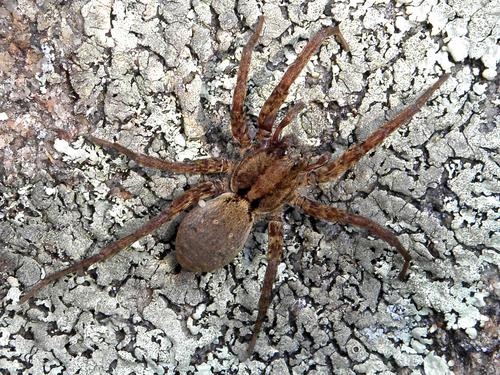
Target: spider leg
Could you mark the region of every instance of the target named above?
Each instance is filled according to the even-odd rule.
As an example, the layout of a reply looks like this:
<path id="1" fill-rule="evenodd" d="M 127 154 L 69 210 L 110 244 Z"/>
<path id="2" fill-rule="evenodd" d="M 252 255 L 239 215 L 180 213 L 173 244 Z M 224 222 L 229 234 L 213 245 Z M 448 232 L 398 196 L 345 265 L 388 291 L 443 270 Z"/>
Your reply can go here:
<path id="1" fill-rule="evenodd" d="M 247 89 L 247 81 L 252 53 L 255 46 L 262 31 L 264 22 L 264 17 L 260 16 L 257 23 L 255 31 L 243 49 L 235 88 L 233 95 L 231 114 L 231 129 L 234 140 L 239 144 L 242 152 L 250 147 L 251 141 L 248 132 L 244 110 L 244 105 Z"/>
<path id="2" fill-rule="evenodd" d="M 305 105 L 303 101 L 299 101 L 287 111 L 286 115 L 276 128 L 272 136 L 271 140 L 271 144 L 278 144 L 280 140 L 280 136 L 283 129 L 291 123 L 299 114 L 303 109 Z"/>
<path id="3" fill-rule="evenodd" d="M 309 41 L 292 65 L 287 70 L 280 81 L 264 104 L 260 112 L 257 123 L 258 125 L 257 139 L 261 141 L 269 137 L 279 109 L 285 100 L 288 94 L 289 88 L 299 75 L 302 70 L 325 39 L 333 35 L 337 36 L 339 42 L 346 51 L 348 47 L 343 37 L 338 26 L 334 27 L 328 27 L 324 28 L 315 34 Z"/>
<path id="4" fill-rule="evenodd" d="M 321 204 L 302 196 L 300 196 L 293 199 L 290 203 L 303 209 L 305 213 L 320 219 L 336 223 L 353 225 L 367 230 L 370 234 L 383 240 L 395 248 L 404 258 L 404 265 L 398 276 L 399 280 L 404 280 L 405 276 L 410 264 L 411 257 L 408 251 L 403 246 L 396 236 L 388 229 L 365 217 L 347 212 L 347 211 Z"/>
<path id="5" fill-rule="evenodd" d="M 117 143 L 108 141 L 89 135 L 88 134 L 85 138 L 91 142 L 100 146 L 114 150 L 126 156 L 140 165 L 145 167 L 177 173 L 199 174 L 198 173 L 204 174 L 223 173 L 229 171 L 232 167 L 232 162 L 227 160 L 214 158 L 208 158 L 182 162 L 171 162 L 162 160 L 158 158 L 138 153 L 135 152 Z"/>
<path id="6" fill-rule="evenodd" d="M 258 309 L 258 314 L 247 350 L 247 355 L 250 356 L 254 350 L 257 338 L 259 334 L 269 306 L 272 299 L 272 295 L 273 285 L 282 253 L 283 245 L 283 225 L 282 223 L 281 214 L 274 214 L 268 224 L 268 263 L 264 277 L 264 281 L 259 300 Z"/>
<path id="7" fill-rule="evenodd" d="M 67 274 L 83 270 L 96 263 L 100 262 L 113 256 L 143 237 L 151 233 L 162 225 L 168 222 L 180 212 L 202 199 L 216 194 L 222 190 L 222 186 L 220 182 L 204 182 L 194 187 L 175 199 L 170 207 L 161 212 L 158 216 L 150 220 L 133 233 L 114 242 L 102 249 L 99 253 L 75 263 L 64 269 L 53 273 L 41 280 L 28 290 L 20 299 L 19 303 L 21 304 L 29 300 L 40 290 L 52 282 L 59 279 Z"/>
<path id="8" fill-rule="evenodd" d="M 444 82 L 448 79 L 449 74 L 444 74 L 415 101 L 415 103 L 409 106 L 393 118 L 371 134 L 364 142 L 352 146 L 347 150 L 337 159 L 326 164 L 320 168 L 310 173 L 307 180 L 309 184 L 321 183 L 333 180 L 352 166 L 367 153 L 384 141 L 385 138 L 402 125 L 408 122 L 424 105 L 429 99 L 435 91 L 439 89 Z"/>

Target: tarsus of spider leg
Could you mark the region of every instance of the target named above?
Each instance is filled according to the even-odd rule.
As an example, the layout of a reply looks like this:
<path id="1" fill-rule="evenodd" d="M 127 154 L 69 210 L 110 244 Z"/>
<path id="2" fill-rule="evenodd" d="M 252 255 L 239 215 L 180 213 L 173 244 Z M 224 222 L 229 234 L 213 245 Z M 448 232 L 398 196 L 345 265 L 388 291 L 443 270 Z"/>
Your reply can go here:
<path id="1" fill-rule="evenodd" d="M 330 181 L 337 177 L 352 166 L 367 153 L 378 145 L 388 136 L 402 125 L 410 121 L 413 116 L 419 111 L 430 98 L 435 91 L 439 89 L 448 78 L 450 74 L 444 74 L 416 100 L 414 104 L 410 105 L 392 119 L 375 131 L 363 142 L 352 146 L 347 150 L 337 159 L 328 163 L 317 170 L 310 173 L 308 180 L 309 184 L 321 183 Z"/>
<path id="2" fill-rule="evenodd" d="M 249 357 L 253 353 L 257 339 L 259 334 L 272 298 L 273 285 L 276 275 L 278 266 L 280 262 L 283 249 L 283 225 L 281 217 L 281 214 L 274 214 L 268 224 L 268 255 L 267 253 L 268 263 L 264 277 L 264 281 L 258 305 L 258 314 L 250 340 L 247 349 L 247 356 Z"/>
<path id="3" fill-rule="evenodd" d="M 327 27 L 319 31 L 311 38 L 292 65 L 287 70 L 280 81 L 264 104 L 260 112 L 257 123 L 258 125 L 257 140 L 261 141 L 269 136 L 276 118 L 277 112 L 287 97 L 289 89 L 292 84 L 296 79 L 311 57 L 317 50 L 325 39 L 333 35 L 337 36 L 340 44 L 344 49 L 348 49 L 347 44 L 340 31 L 339 25 L 335 27 Z"/>
<path id="4" fill-rule="evenodd" d="M 398 276 L 399 280 L 404 280 L 406 274 L 410 264 L 411 257 L 408 251 L 404 247 L 394 233 L 388 229 L 365 217 L 347 212 L 347 211 L 321 204 L 302 196 L 298 196 L 293 199 L 291 204 L 299 207 L 303 209 L 305 213 L 314 217 L 324 220 L 337 223 L 353 225 L 367 230 L 372 235 L 383 240 L 396 249 L 404 258 L 404 265 Z"/>
<path id="5" fill-rule="evenodd" d="M 303 109 L 306 105 L 301 101 L 296 104 L 288 111 L 283 119 L 280 123 L 276 128 L 273 134 L 270 142 L 271 144 L 275 144 L 279 143 L 280 137 L 282 130 L 292 122 L 298 115 Z"/>
<path id="6" fill-rule="evenodd" d="M 242 151 L 246 150 L 250 146 L 251 142 L 246 123 L 244 108 L 244 103 L 246 96 L 248 76 L 252 53 L 263 29 L 264 21 L 264 16 L 260 16 L 257 23 L 255 31 L 248 41 L 243 49 L 233 97 L 231 113 L 231 129 L 233 137 L 239 144 Z"/>
<path id="7" fill-rule="evenodd" d="M 29 300 L 40 290 L 51 283 L 70 273 L 85 269 L 94 264 L 100 262 L 113 256 L 143 237 L 151 233 L 162 225 L 169 221 L 180 212 L 199 200 L 216 194 L 221 188 L 218 183 L 210 182 L 205 182 L 189 190 L 174 200 L 171 206 L 163 211 L 156 217 L 150 220 L 133 233 L 116 241 L 105 247 L 97 254 L 73 264 L 64 269 L 51 274 L 41 280 L 25 293 L 20 299 L 19 303 L 21 304 Z"/>
<path id="8" fill-rule="evenodd" d="M 208 158 L 195 160 L 184 162 L 170 162 L 154 157 L 138 153 L 135 152 L 117 143 L 101 139 L 90 135 L 86 135 L 85 138 L 89 141 L 100 146 L 114 150 L 126 156 L 140 165 L 146 167 L 175 173 L 198 174 L 206 174 L 221 173 L 230 170 L 232 166 L 230 161 L 214 158 Z"/>

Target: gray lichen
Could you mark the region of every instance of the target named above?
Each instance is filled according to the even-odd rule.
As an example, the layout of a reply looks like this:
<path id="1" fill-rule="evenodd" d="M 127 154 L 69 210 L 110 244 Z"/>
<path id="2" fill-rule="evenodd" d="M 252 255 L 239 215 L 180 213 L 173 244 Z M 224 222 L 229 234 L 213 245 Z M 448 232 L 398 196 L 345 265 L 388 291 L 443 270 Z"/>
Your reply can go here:
<path id="1" fill-rule="evenodd" d="M 8 373 L 95 373 L 392 374 L 404 368 L 408 374 L 495 372 L 489 364 L 497 347 L 495 311 L 489 305 L 498 303 L 499 232 L 498 195 L 500 134 L 496 75 L 499 33 L 492 1 L 393 0 L 379 1 L 227 1 L 81 0 L 62 5 L 57 1 L 33 2 L 9 0 L 0 5 L 0 165 L 0 367 Z M 324 44 L 291 89 L 288 103 L 304 99 L 308 108 L 288 130 L 295 134 L 304 148 L 338 155 L 356 141 L 361 140 L 416 97 L 444 71 L 452 72 L 451 78 L 414 119 L 338 181 L 309 190 L 309 195 L 323 202 L 361 214 L 391 228 L 414 257 L 407 283 L 395 279 L 403 260 L 384 243 L 357 230 L 328 224 L 287 208 L 284 260 L 279 268 L 275 296 L 252 360 L 241 361 L 253 324 L 266 264 L 267 237 L 263 223 L 257 224 L 242 254 L 229 266 L 209 274 L 197 275 L 177 269 L 173 242 L 177 219 L 84 275 L 72 275 L 43 290 L 28 305 L 17 305 L 22 291 L 53 270 L 94 253 L 108 243 L 133 231 L 200 178 L 196 176 L 177 176 L 137 167 L 134 163 L 96 147 L 77 137 L 88 132 L 160 158 L 179 161 L 208 155 L 233 157 L 238 153 L 230 138 L 229 111 L 241 49 L 261 12 L 266 16 L 265 30 L 253 58 L 247 102 L 249 116 L 255 116 L 287 66 L 294 60 L 309 37 L 323 26 L 339 23 L 352 51 L 346 54 L 333 39 Z"/>

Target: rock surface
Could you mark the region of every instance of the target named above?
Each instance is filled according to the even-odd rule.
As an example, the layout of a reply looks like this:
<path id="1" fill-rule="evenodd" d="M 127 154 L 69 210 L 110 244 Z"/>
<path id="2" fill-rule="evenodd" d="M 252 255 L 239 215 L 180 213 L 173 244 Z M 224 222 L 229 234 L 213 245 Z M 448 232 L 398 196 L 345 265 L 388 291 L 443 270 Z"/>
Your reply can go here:
<path id="1" fill-rule="evenodd" d="M 263 374 L 493 374 L 497 349 L 500 228 L 498 212 L 500 127 L 497 73 L 499 30 L 493 1 L 395 0 L 282 1 L 234 0 L 191 1 L 115 0 L 38 1 L 6 0 L 0 6 L 0 347 L 0 367 L 5 373 L 54 374 Z M 180 161 L 209 155 L 233 158 L 239 154 L 230 137 L 229 112 L 241 50 L 261 12 L 267 16 L 264 33 L 252 60 L 247 108 L 252 121 L 288 65 L 292 63 L 310 36 L 324 26 L 339 23 L 352 51 L 346 54 L 333 38 L 324 44 L 292 87 L 288 103 L 304 100 L 308 108 L 290 128 L 303 148 L 337 156 L 350 145 L 362 139 L 411 101 L 445 71 L 452 77 L 419 114 L 338 181 L 309 190 L 309 197 L 361 214 L 391 228 L 414 257 L 407 283 L 395 279 L 403 260 L 383 242 L 367 236 L 364 232 L 319 221 L 289 207 L 285 212 L 285 252 L 278 274 L 277 290 L 252 360 L 241 361 L 253 324 L 265 267 L 266 225 L 257 223 L 241 255 L 229 266 L 210 274 L 192 274 L 178 269 L 174 255 L 176 220 L 83 275 L 72 275 L 54 283 L 25 305 L 17 304 L 21 293 L 45 275 L 92 253 L 135 229 L 200 178 L 138 168 L 134 163 L 84 141 L 80 136 L 88 133 L 164 159 Z"/>

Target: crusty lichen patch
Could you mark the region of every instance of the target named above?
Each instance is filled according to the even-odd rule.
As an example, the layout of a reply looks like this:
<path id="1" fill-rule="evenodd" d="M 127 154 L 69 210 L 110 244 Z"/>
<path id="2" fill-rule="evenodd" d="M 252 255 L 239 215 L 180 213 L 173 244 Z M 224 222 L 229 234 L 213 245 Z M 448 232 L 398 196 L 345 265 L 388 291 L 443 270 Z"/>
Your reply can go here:
<path id="1" fill-rule="evenodd" d="M 355 374 L 396 373 L 401 367 L 413 374 L 464 374 L 494 371 L 489 362 L 494 354 L 497 322 L 489 306 L 498 301 L 499 234 L 498 205 L 498 152 L 500 140 L 496 74 L 499 56 L 494 2 L 446 1 L 294 1 L 132 1 L 84 0 L 67 4 L 6 1 L 0 9 L 0 91 L 0 297 L 0 367 L 9 373 L 232 373 Z M 200 177 L 172 175 L 138 168 L 132 162 L 87 143 L 77 136 L 87 132 L 170 161 L 207 156 L 233 156 L 237 151 L 230 140 L 229 111 L 241 49 L 261 11 L 267 18 L 261 45 L 254 54 L 247 103 L 249 116 L 255 116 L 285 69 L 293 61 L 313 31 L 338 21 L 352 51 L 346 54 L 333 39 L 324 44 L 291 89 L 289 102 L 305 100 L 308 109 L 290 129 L 304 147 L 338 155 L 353 143 L 363 139 L 427 87 L 444 71 L 452 71 L 452 77 L 410 124 L 392 136 L 339 181 L 310 191 L 319 200 L 366 216 L 393 229 L 414 258 L 407 283 L 395 279 L 403 260 L 384 243 L 354 229 L 320 222 L 294 210 L 286 211 L 284 262 L 279 267 L 276 293 L 253 360 L 241 361 L 253 323 L 266 264 L 267 237 L 264 224 L 257 224 L 244 250 L 232 265 L 202 276 L 178 270 L 174 256 L 175 223 L 167 225 L 87 273 L 64 278 L 42 292 L 26 306 L 17 305 L 21 291 L 63 265 L 96 252 L 106 244 L 134 230 Z"/>

